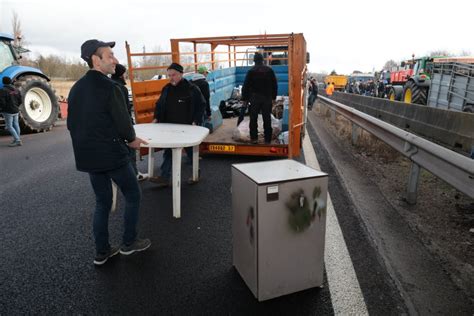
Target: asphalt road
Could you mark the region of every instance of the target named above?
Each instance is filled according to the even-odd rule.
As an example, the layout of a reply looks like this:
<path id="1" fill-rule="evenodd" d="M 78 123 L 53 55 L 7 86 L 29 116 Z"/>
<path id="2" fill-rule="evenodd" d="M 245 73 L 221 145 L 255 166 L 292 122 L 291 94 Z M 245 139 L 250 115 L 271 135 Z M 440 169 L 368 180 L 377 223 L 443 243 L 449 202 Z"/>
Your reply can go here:
<path id="1" fill-rule="evenodd" d="M 9 136 L 0 136 L 0 184 L 2 220 L 0 226 L 0 315 L 24 313 L 43 314 L 112 314 L 237 315 L 245 314 L 320 315 L 335 314 L 329 283 L 322 288 L 312 289 L 260 303 L 253 296 L 232 265 L 231 200 L 231 164 L 254 161 L 259 158 L 224 156 L 206 156 L 200 162 L 202 179 L 198 185 L 182 185 L 182 219 L 172 218 L 172 189 L 156 189 L 153 184 L 146 182 L 141 184 L 143 194 L 139 228 L 141 237 L 151 238 L 152 246 L 148 251 L 127 257 L 116 256 L 99 269 L 93 265 L 94 249 L 92 234 L 92 217 L 94 198 L 87 175 L 75 170 L 70 137 L 63 123 L 49 132 L 24 136 L 24 147 L 8 148 Z M 369 314 L 402 314 L 408 312 L 405 303 L 349 197 L 337 176 L 329 157 L 323 148 L 314 130 L 310 129 L 310 135 L 323 171 L 330 173 L 329 189 L 367 307 Z M 110 218 L 110 235 L 112 244 L 120 243 L 124 200 L 119 199 L 119 210 Z M 190 176 L 191 170 L 183 166 L 183 180 Z M 146 160 L 140 163 L 141 170 L 146 170 Z M 156 168 L 161 164 L 157 157 Z"/>
<path id="2" fill-rule="evenodd" d="M 129 257 L 116 256 L 104 266 L 96 269 L 93 264 L 94 248 L 91 227 L 94 199 L 87 175 L 75 170 L 70 137 L 63 123 L 47 133 L 25 135 L 22 147 L 8 148 L 9 136 L 0 137 L 1 176 L 0 191 L 2 196 L 0 230 L 0 315 L 24 313 L 45 314 L 130 314 L 134 313 L 157 314 L 251 314 L 255 313 L 312 314 L 332 314 L 332 309 L 328 287 L 310 290 L 261 303 L 257 302 L 232 265 L 230 167 L 231 163 L 252 161 L 252 158 L 226 157 L 207 157 L 201 160 L 202 180 L 198 185 L 182 187 L 182 218 L 178 220 L 172 217 L 172 189 L 155 189 L 152 183 L 143 182 L 142 187 L 143 196 L 140 219 L 140 236 L 152 239 L 151 249 Z M 111 216 L 110 231 L 112 243 L 120 243 L 123 209 L 123 201 L 119 198 L 119 211 Z M 190 175 L 190 169 L 183 167 L 183 179 Z M 146 168 L 142 161 L 142 171 Z"/>

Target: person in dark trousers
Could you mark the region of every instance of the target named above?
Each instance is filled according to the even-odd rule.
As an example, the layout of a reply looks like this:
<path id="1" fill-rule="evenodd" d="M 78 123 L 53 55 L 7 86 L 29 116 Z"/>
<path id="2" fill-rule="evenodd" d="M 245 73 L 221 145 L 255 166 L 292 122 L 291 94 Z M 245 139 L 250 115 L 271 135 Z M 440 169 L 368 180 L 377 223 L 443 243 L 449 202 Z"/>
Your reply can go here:
<path id="1" fill-rule="evenodd" d="M 312 78 L 311 78 L 310 82 L 309 91 L 310 93 L 308 99 L 308 103 L 307 105 L 309 110 L 312 110 L 313 105 L 317 98 L 318 94 L 318 87 L 316 81 L 316 79 Z"/>
<path id="2" fill-rule="evenodd" d="M 248 71 L 242 88 L 242 99 L 245 105 L 249 102 L 250 104 L 250 121 L 249 125 L 251 142 L 254 144 L 258 144 L 258 136 L 257 123 L 258 115 L 261 111 L 264 125 L 264 135 L 265 143 L 270 144 L 272 137 L 271 116 L 272 104 L 277 95 L 277 81 L 274 71 L 269 67 L 263 64 L 264 59 L 261 53 L 255 53 L 254 58 L 255 66 Z"/>
<path id="3" fill-rule="evenodd" d="M 81 58 L 86 61 L 90 69 L 87 73 L 74 84 L 69 93 L 67 127 L 70 132 L 77 170 L 88 173 L 95 196 L 96 204 L 93 221 L 93 229 L 96 247 L 95 265 L 102 265 L 111 257 L 119 253 L 129 255 L 135 252 L 146 250 L 151 244 L 150 239 L 138 239 L 137 234 L 137 227 L 141 195 L 140 189 L 130 159 L 129 147 L 139 149 L 141 144 L 148 144 L 143 140 L 136 137 L 121 88 L 107 76 L 114 74 L 117 61 L 112 50 L 116 42 L 104 42 L 94 39 L 83 43 L 81 47 Z M 112 180 L 116 183 L 125 197 L 124 228 L 122 243 L 120 247 L 110 245 L 108 227 L 109 215 L 112 205 Z"/>
<path id="4" fill-rule="evenodd" d="M 13 141 L 8 145 L 11 147 L 21 146 L 22 142 L 20 138 L 19 115 L 19 108 L 22 102 L 22 97 L 20 91 L 15 87 L 12 84 L 11 78 L 6 76 L 2 78 L 3 87 L 0 91 L 0 112 L 4 117 L 6 129 L 8 130 L 13 138 Z"/>
<path id="5" fill-rule="evenodd" d="M 118 84 L 121 90 L 124 97 L 127 108 L 128 113 L 129 113 L 132 124 L 136 124 L 133 120 L 132 113 L 132 106 L 129 100 L 129 93 L 127 88 L 125 79 L 126 67 L 121 64 L 117 64 L 115 69 L 115 73 L 111 75 L 111 79 Z M 145 180 L 145 176 L 138 171 L 137 162 L 137 152 L 134 148 L 129 148 L 130 152 L 130 157 L 133 169 L 134 169 L 138 181 L 141 181 Z"/>
<path id="6" fill-rule="evenodd" d="M 202 94 L 198 87 L 183 78 L 183 67 L 177 63 L 172 63 L 167 69 L 167 74 L 170 82 L 164 86 L 156 105 L 153 123 L 169 123 L 195 125 L 202 125 L 203 112 L 206 106 L 206 103 Z M 151 182 L 155 183 L 160 187 L 166 187 L 171 185 L 172 156 L 172 152 L 169 148 L 164 150 L 164 159 L 161 168 L 161 176 L 150 178 Z M 192 161 L 192 147 L 185 148 L 190 164 Z M 190 177 L 187 184 L 193 184 L 196 182 Z"/>
<path id="7" fill-rule="evenodd" d="M 242 102 L 239 113 L 239 116 L 237 122 L 237 126 L 239 126 L 242 121 L 243 121 L 248 108 L 248 103 L 246 102 Z"/>
<path id="8" fill-rule="evenodd" d="M 210 106 L 210 91 L 209 84 L 206 79 L 208 72 L 207 67 L 201 65 L 198 69 L 198 73 L 193 76 L 192 79 L 192 83 L 197 86 L 200 90 L 203 96 L 206 103 L 205 111 L 204 114 L 203 119 L 203 123 L 205 123 L 211 120 L 211 114 L 212 114 Z"/>

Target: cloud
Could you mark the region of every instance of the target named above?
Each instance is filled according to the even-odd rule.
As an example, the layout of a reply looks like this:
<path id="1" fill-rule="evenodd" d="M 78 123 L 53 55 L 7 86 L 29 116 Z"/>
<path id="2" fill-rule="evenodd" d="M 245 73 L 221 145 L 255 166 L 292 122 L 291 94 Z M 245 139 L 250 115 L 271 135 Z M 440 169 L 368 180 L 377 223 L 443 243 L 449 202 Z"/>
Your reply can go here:
<path id="1" fill-rule="evenodd" d="M 474 8 L 474 3 L 451 0 L 450 7 L 463 7 L 455 14 L 443 14 L 443 23 L 435 23 L 439 12 L 432 1 L 400 0 L 396 3 L 376 0 L 355 1 L 343 0 L 335 2 L 310 2 L 302 0 L 283 1 L 275 0 L 271 2 L 254 0 L 226 1 L 225 6 L 218 0 L 192 1 L 151 1 L 139 0 L 133 1 L 119 0 L 112 2 L 100 2 L 91 0 L 73 1 L 39 0 L 0 0 L 0 30 L 11 29 L 11 13 L 14 9 L 19 15 L 25 36 L 30 45 L 41 52 L 57 51 L 69 56 L 73 51 L 79 56 L 79 47 L 86 40 L 92 38 L 117 41 L 116 54 L 121 61 L 125 61 L 125 40 L 129 42 L 133 51 L 141 51 L 144 45 L 147 50 L 157 46 L 169 50 L 169 39 L 187 37 L 301 32 L 305 35 L 308 50 L 312 57 L 308 68 L 312 71 L 330 71 L 334 69 L 341 73 L 349 73 L 353 70 L 370 71 L 381 68 L 388 59 L 401 60 L 414 54 L 421 56 L 433 50 L 444 49 L 455 52 L 474 51 L 474 42 L 467 40 L 466 33 L 472 29 L 470 14 Z"/>

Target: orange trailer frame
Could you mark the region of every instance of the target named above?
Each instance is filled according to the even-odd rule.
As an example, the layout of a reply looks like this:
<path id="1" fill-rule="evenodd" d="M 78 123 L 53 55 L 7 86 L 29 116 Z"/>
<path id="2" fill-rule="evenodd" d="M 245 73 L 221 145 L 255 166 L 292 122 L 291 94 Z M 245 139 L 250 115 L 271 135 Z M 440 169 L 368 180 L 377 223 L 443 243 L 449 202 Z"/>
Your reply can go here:
<path id="1" fill-rule="evenodd" d="M 153 70 L 166 69 L 168 65 L 141 67 L 134 67 L 132 57 L 157 56 L 170 56 L 173 62 L 181 63 L 181 57 L 185 55 L 194 55 L 194 63 L 181 64 L 185 67 L 193 67 L 196 72 L 199 64 L 211 64 L 211 70 L 215 70 L 219 63 L 228 62 L 229 67 L 237 66 L 237 61 L 242 61 L 236 55 L 244 53 L 236 49 L 240 47 L 267 47 L 284 46 L 288 47 L 288 87 L 289 97 L 288 144 L 271 144 L 219 143 L 204 141 L 200 147 L 200 152 L 205 155 L 210 153 L 267 156 L 275 156 L 292 158 L 300 155 L 306 120 L 306 75 L 307 71 L 306 60 L 306 42 L 302 33 L 292 34 L 269 34 L 189 38 L 171 39 L 171 52 L 148 53 L 132 53 L 127 41 L 126 46 L 129 74 L 132 92 L 136 123 L 147 123 L 152 122 L 155 104 L 164 86 L 168 83 L 168 79 L 155 80 L 135 81 L 135 72 L 142 70 Z M 180 43 L 193 43 L 194 52 L 180 52 Z M 210 44 L 211 51 L 205 53 L 197 51 L 197 44 Z M 204 62 L 198 62 L 198 54 L 210 54 L 212 60 Z M 224 54 L 228 56 L 228 60 L 217 60 L 215 55 Z M 228 48 L 227 52 L 215 51 L 220 45 Z"/>

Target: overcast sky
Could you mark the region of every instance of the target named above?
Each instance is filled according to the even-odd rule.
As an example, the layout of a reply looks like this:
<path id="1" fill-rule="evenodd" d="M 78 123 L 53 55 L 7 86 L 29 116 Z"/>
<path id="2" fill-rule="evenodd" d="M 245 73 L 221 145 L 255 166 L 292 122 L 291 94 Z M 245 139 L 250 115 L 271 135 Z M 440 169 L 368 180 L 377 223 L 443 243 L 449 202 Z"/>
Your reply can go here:
<path id="1" fill-rule="evenodd" d="M 474 0 L 431 1 L 403 0 L 346 0 L 332 1 L 296 0 L 276 1 L 246 0 L 230 1 L 220 0 L 196 1 L 94 0 L 0 0 L 0 32 L 11 33 L 12 11 L 16 12 L 20 19 L 24 36 L 31 50 L 44 54 L 56 54 L 71 58 L 79 55 L 80 45 L 87 39 L 96 38 L 106 41 L 116 41 L 117 45 L 114 50 L 119 60 L 126 63 L 125 40 L 130 43 L 133 51 L 141 51 L 144 45 L 149 49 L 159 46 L 169 51 L 169 38 L 208 36 L 267 34 L 276 33 L 304 33 L 311 56 L 310 71 L 317 72 L 335 70 L 339 73 L 350 74 L 354 69 L 366 72 L 380 69 L 389 58 L 397 61 L 411 57 L 411 53 L 421 56 L 435 50 L 445 50 L 458 54 L 464 51 L 474 55 L 473 25 Z"/>

